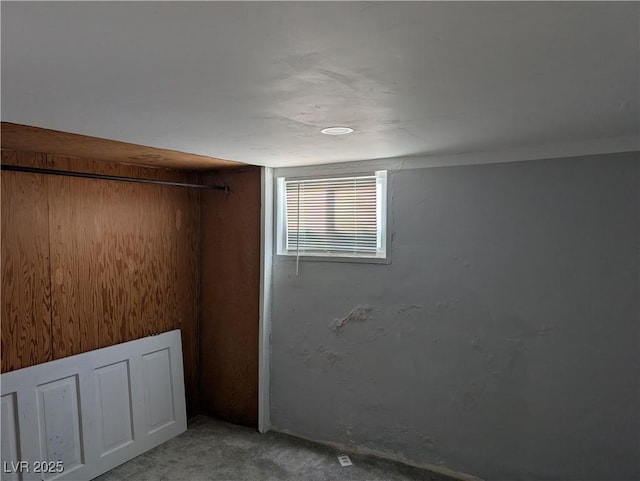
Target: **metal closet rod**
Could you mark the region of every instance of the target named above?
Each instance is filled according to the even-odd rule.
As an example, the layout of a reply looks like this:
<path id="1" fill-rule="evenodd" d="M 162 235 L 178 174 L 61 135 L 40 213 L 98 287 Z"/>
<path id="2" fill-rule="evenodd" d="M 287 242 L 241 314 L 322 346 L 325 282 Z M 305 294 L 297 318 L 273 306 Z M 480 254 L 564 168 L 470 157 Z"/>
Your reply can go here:
<path id="1" fill-rule="evenodd" d="M 214 190 L 218 190 L 227 192 L 231 191 L 229 185 L 215 185 L 174 182 L 140 178 L 87 173 L 72 171 L 63 171 L 43 168 L 20 166 L 4 164 L 0 164 L 1 170 L 42 174 L 97 179 L 150 184 L 184 187 Z"/>

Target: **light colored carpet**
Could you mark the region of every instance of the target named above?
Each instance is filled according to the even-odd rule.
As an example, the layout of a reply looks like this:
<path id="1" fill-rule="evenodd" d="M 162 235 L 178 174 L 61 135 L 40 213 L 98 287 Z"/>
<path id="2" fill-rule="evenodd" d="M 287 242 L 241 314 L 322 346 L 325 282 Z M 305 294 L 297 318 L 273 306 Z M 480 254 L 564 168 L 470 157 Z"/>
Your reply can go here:
<path id="1" fill-rule="evenodd" d="M 141 481 L 276 481 L 284 480 L 299 481 L 345 481 L 350 480 L 419 481 L 456 481 L 449 477 L 402 464 L 370 456 L 349 454 L 354 466 L 341 467 L 337 459 L 339 452 L 332 448 L 276 432 L 261 434 L 250 428 L 228 424 L 203 416 L 198 416 L 189 421 L 188 431 L 99 477 L 96 481 L 116 481 L 120 480 Z"/>

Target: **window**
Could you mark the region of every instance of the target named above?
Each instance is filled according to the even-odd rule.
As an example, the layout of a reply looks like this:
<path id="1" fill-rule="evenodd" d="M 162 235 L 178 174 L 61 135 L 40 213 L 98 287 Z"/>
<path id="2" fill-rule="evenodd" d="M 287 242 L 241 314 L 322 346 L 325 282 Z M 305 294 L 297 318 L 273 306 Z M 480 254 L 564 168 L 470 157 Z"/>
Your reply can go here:
<path id="1" fill-rule="evenodd" d="M 386 171 L 378 171 L 372 174 L 344 177 L 322 178 L 278 178 L 278 254 L 285 255 L 363 258 L 386 258 Z"/>

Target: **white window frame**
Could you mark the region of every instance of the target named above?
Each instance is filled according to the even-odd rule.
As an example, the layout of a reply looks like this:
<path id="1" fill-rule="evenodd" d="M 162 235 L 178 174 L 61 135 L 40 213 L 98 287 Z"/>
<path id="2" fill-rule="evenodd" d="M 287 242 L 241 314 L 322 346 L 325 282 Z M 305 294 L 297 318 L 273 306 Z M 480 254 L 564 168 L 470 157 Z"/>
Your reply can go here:
<path id="1" fill-rule="evenodd" d="M 387 223 L 388 193 L 387 170 L 339 175 L 317 175 L 276 177 L 275 203 L 276 217 L 276 255 L 281 258 L 294 260 L 298 259 L 316 261 L 352 262 L 375 263 L 389 263 L 389 231 Z M 370 253 L 328 252 L 319 253 L 291 250 L 286 249 L 287 228 L 286 217 L 286 191 L 285 182 L 299 180 L 325 180 L 361 177 L 364 176 L 375 176 L 377 188 L 376 201 L 377 225 L 378 233 L 377 237 L 380 244 L 378 252 Z"/>

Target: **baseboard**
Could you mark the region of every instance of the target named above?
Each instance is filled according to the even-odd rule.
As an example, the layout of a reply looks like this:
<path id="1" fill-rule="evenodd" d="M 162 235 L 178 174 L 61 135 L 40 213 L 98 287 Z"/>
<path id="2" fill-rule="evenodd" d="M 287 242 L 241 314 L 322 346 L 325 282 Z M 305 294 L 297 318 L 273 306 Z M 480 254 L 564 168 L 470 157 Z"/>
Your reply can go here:
<path id="1" fill-rule="evenodd" d="M 270 430 L 288 435 L 316 443 L 331 447 L 345 453 L 349 453 L 375 456 L 379 458 L 402 463 L 411 466 L 432 471 L 436 473 L 451 477 L 461 481 L 484 481 L 483 479 L 476 476 L 450 469 L 444 466 L 425 463 L 418 463 L 402 457 L 392 455 L 386 452 L 376 450 L 360 446 L 348 445 L 330 441 L 314 439 L 285 429 L 281 429 L 275 426 L 271 426 Z"/>

